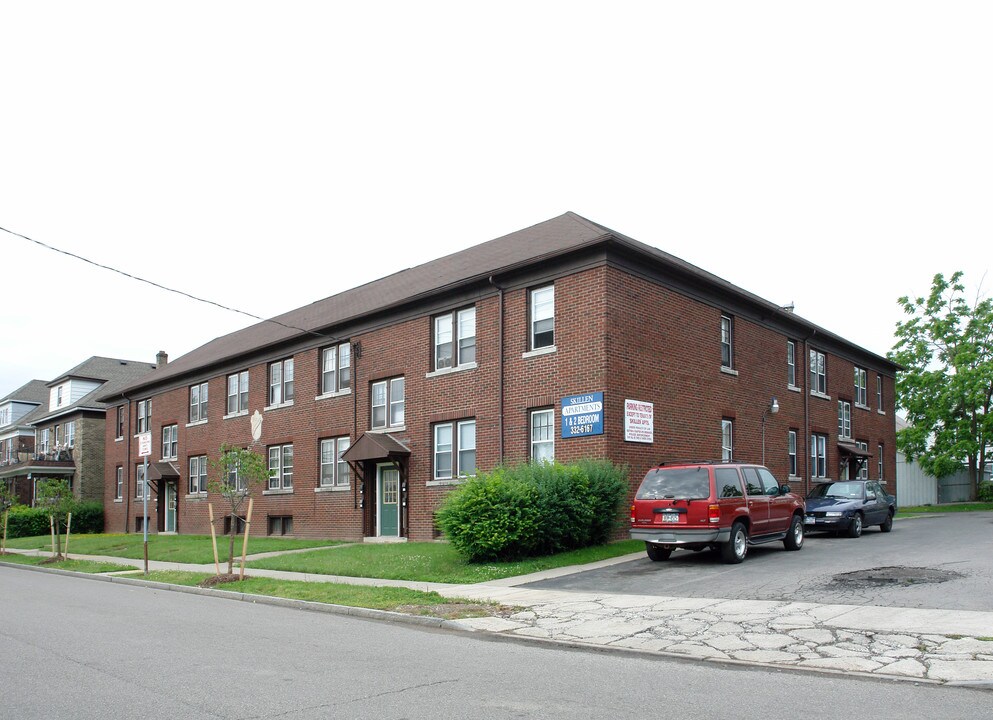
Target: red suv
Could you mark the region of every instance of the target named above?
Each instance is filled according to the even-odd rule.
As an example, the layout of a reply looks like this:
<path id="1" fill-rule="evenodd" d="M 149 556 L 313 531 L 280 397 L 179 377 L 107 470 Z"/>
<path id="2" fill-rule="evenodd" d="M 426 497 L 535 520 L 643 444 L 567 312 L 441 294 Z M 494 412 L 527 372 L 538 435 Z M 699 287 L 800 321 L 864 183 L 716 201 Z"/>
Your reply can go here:
<path id="1" fill-rule="evenodd" d="M 780 485 L 770 471 L 763 466 L 730 462 L 663 463 L 649 470 L 640 486 L 631 509 L 631 539 L 645 541 L 648 556 L 654 561 L 667 560 L 676 547 L 698 551 L 708 547 L 720 551 L 724 563 L 740 563 L 745 559 L 748 546 L 782 540 L 787 550 L 801 550 L 804 534 L 804 499 L 790 492 L 789 485 Z"/>

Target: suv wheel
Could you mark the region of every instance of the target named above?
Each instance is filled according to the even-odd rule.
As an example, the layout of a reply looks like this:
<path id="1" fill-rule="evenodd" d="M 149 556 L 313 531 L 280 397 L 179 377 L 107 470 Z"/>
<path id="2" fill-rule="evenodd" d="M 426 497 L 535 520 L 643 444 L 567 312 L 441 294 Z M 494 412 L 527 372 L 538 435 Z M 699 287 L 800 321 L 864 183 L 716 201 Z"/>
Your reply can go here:
<path id="1" fill-rule="evenodd" d="M 722 561 L 728 564 L 734 564 L 741 563 L 745 558 L 747 554 L 748 544 L 748 534 L 745 525 L 739 521 L 735 521 L 732 526 L 730 533 L 730 539 L 722 545 L 721 551 Z"/>
<path id="2" fill-rule="evenodd" d="M 646 542 L 646 551 L 649 558 L 653 561 L 662 561 L 667 560 L 670 556 L 673 550 L 664 548 L 653 543 Z"/>
<path id="3" fill-rule="evenodd" d="M 862 514 L 856 513 L 851 520 L 847 532 L 847 536 L 850 538 L 858 538 L 862 535 L 863 523 Z"/>
<path id="4" fill-rule="evenodd" d="M 804 527 L 803 522 L 800 516 L 794 515 L 792 518 L 791 524 L 784 542 L 785 550 L 794 551 L 802 549 L 804 537 Z"/>

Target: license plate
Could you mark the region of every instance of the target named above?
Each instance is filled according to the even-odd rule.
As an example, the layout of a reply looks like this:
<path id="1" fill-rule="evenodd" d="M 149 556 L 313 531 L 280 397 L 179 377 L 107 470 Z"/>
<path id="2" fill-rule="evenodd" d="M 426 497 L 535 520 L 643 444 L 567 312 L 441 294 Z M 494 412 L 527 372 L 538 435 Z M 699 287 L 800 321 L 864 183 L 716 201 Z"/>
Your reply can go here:
<path id="1" fill-rule="evenodd" d="M 661 522 L 666 523 L 678 523 L 679 519 L 679 513 L 661 513 Z"/>
<path id="2" fill-rule="evenodd" d="M 807 516 L 806 518 L 805 516 L 805 524 L 816 524 L 816 520 L 815 518 L 811 516 Z"/>

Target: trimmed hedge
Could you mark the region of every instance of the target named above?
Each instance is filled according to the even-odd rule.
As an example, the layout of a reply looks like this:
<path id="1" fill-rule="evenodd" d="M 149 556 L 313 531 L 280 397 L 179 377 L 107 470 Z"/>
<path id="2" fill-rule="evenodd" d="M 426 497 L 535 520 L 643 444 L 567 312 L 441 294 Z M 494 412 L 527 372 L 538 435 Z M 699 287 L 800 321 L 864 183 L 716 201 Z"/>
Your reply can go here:
<path id="1" fill-rule="evenodd" d="M 488 473 L 479 473 L 451 493 L 436 513 L 436 523 L 458 552 L 470 561 L 510 560 L 557 553 L 607 542 L 617 526 L 619 510 L 627 494 L 627 468 L 616 466 L 607 461 L 584 460 L 574 464 L 539 463 L 497 468 Z"/>
<path id="2" fill-rule="evenodd" d="M 43 508 L 32 508 L 25 506 L 14 506 L 10 511 L 8 522 L 8 538 L 15 538 L 48 535 L 50 531 L 49 513 Z M 71 534 L 89 534 L 102 533 L 104 526 L 103 508 L 100 502 L 75 502 L 71 508 L 72 516 Z"/>
<path id="3" fill-rule="evenodd" d="M 987 482 L 980 482 L 978 488 L 977 499 L 982 502 L 993 502 L 993 482 L 985 481 Z"/>

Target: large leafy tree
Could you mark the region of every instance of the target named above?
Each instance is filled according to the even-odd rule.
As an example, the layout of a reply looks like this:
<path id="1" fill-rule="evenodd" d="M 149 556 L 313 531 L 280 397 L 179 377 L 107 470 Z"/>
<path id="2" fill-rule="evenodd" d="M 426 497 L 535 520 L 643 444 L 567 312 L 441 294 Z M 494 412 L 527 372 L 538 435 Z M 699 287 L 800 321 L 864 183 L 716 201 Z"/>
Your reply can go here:
<path id="1" fill-rule="evenodd" d="M 897 404 L 904 410 L 911 425 L 897 434 L 897 445 L 908 457 L 916 458 L 925 471 L 939 479 L 967 467 L 972 484 L 971 496 L 975 498 L 979 481 L 990 459 L 990 450 L 993 445 L 993 417 L 990 413 L 993 390 L 993 301 L 978 296 L 970 302 L 961 281 L 963 274 L 960 270 L 947 279 L 941 273 L 934 276 L 928 297 L 901 297 L 898 302 L 910 319 L 898 323 L 896 333 L 897 341 L 889 357 L 906 368 L 896 382 Z"/>

